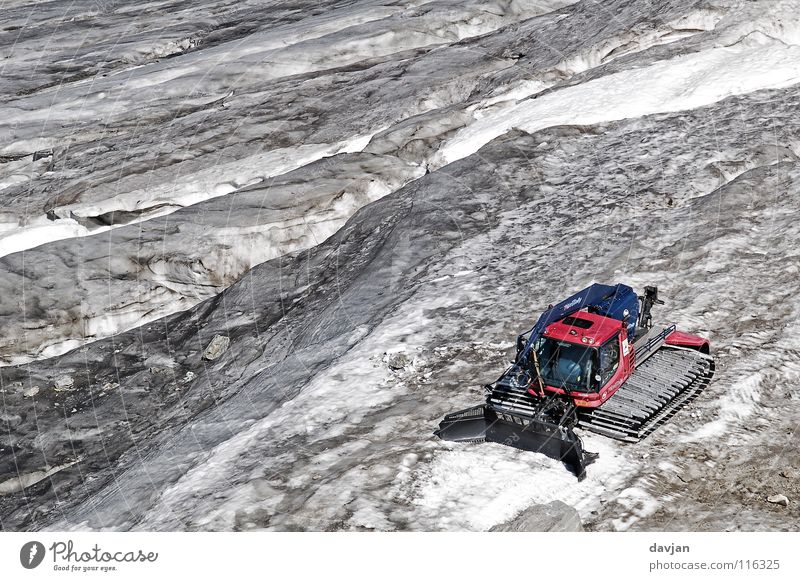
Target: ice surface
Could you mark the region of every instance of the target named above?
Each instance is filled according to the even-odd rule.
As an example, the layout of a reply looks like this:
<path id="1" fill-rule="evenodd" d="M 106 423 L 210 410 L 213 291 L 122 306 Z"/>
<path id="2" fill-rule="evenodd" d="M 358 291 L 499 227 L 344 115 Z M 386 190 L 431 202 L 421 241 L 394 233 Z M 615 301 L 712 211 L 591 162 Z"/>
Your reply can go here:
<path id="1" fill-rule="evenodd" d="M 697 108 L 736 94 L 753 92 L 760 89 L 790 86 L 800 81 L 800 47 L 755 32 L 733 45 L 710 49 L 694 54 L 657 62 L 645 67 L 620 72 L 561 90 L 555 90 L 534 100 L 528 100 L 494 115 L 483 115 L 480 120 L 459 131 L 437 154 L 432 165 L 438 167 L 476 152 L 482 145 L 512 128 L 533 132 L 546 127 L 568 124 L 585 125 L 663 112 Z"/>
<path id="2" fill-rule="evenodd" d="M 86 342 L 128 330 L 193 305 L 220 292 L 254 266 L 273 258 L 317 245 L 336 232 L 356 210 L 422 175 L 424 170 L 391 156 L 340 154 L 276 178 L 157 217 L 113 229 L 101 228 L 90 236 L 62 240 L 0 259 L 7 274 L 0 285 L 7 297 L 8 308 L 0 312 L 0 357 L 6 363 L 21 363 L 35 357 L 57 355 Z M 33 288 L 45 285 L 49 291 L 45 298 L 34 292 L 22 297 L 24 309 L 17 308 L 13 289 Z"/>
<path id="3" fill-rule="evenodd" d="M 7 530 L 486 530 L 536 504 L 559 500 L 576 507 L 588 530 L 797 530 L 796 514 L 773 512 L 757 499 L 795 455 L 800 376 L 797 226 L 800 142 L 797 1 L 479 1 L 283 3 L 167 0 L 133 10 L 124 3 L 73 2 L 68 14 L 48 3 L 5 2 L 0 20 L 0 193 L 5 201 L 0 216 L 0 361 L 0 433 L 0 526 Z M 718 372 L 706 392 L 646 440 L 632 447 L 587 433 L 585 446 L 601 455 L 580 484 L 556 461 L 500 446 L 444 444 L 431 434 L 444 413 L 480 402 L 482 390 L 506 366 L 515 338 L 546 305 L 592 282 L 656 284 L 666 302 L 655 317 L 711 338 Z M 213 362 L 201 357 L 215 334 L 230 338 L 230 348 Z"/>

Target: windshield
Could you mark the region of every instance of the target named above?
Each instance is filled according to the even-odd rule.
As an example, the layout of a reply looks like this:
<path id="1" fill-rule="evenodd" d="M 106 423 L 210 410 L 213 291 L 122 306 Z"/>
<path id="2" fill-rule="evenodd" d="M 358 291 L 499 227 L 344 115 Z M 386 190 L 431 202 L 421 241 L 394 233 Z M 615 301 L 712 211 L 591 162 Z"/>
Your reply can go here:
<path id="1" fill-rule="evenodd" d="M 535 345 L 541 371 L 541 377 L 545 384 L 554 387 L 575 391 L 587 392 L 596 391 L 593 376 L 597 367 L 597 350 L 591 347 L 556 340 L 549 338 L 540 338 Z"/>

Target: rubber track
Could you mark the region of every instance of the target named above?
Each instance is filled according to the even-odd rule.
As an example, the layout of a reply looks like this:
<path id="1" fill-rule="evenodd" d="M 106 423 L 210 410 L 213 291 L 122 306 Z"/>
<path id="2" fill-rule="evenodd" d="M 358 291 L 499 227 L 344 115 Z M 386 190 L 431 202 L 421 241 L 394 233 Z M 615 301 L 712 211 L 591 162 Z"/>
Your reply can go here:
<path id="1" fill-rule="evenodd" d="M 532 397 L 525 389 L 519 388 L 513 388 L 503 385 L 496 384 L 486 402 L 498 411 L 509 411 L 526 416 L 534 417 L 540 409 L 543 400 L 537 397 Z"/>
<path id="2" fill-rule="evenodd" d="M 663 346 L 638 367 L 632 375 L 602 407 L 592 410 L 580 409 L 578 417 L 578 426 L 622 441 L 637 442 L 646 437 L 701 393 L 713 376 L 715 368 L 713 359 L 694 350 L 668 346 Z"/>

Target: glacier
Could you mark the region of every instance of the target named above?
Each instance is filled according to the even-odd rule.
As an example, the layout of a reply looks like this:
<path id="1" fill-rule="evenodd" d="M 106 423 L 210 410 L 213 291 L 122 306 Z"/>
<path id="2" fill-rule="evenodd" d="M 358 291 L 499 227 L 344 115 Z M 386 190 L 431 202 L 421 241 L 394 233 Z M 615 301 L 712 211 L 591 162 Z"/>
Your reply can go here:
<path id="1" fill-rule="evenodd" d="M 800 483 L 777 476 L 798 457 L 800 342 L 797 251 L 800 171 L 800 3 L 796 0 L 556 0 L 302 1 L 157 0 L 140 7 L 120 1 L 32 2 L 0 1 L 0 315 L 0 528 L 12 530 L 488 530 L 534 505 L 560 501 L 576 508 L 587 530 L 798 530 L 796 508 L 780 509 L 763 501 L 767 494 L 800 495 Z M 666 303 L 655 317 L 711 339 L 718 374 L 703 395 L 644 441 L 632 447 L 587 433 L 586 447 L 601 454 L 581 484 L 553 460 L 498 445 L 455 445 L 431 436 L 442 414 L 481 400 L 481 385 L 500 374 L 513 351 L 513 339 L 549 304 L 595 281 L 657 286 Z M 210 361 L 202 353 L 217 334 L 231 339 L 227 351 Z"/>

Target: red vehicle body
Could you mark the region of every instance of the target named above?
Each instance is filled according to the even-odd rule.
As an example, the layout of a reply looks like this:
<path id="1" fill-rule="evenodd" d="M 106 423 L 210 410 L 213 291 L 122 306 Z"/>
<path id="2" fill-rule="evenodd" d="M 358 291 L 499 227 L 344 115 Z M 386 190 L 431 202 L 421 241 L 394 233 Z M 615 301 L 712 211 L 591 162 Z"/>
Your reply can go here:
<path id="1" fill-rule="evenodd" d="M 627 335 L 628 326 L 625 322 L 584 311 L 579 311 L 564 319 L 551 324 L 542 332 L 542 337 L 593 349 L 610 348 L 613 344 L 619 356 L 615 369 L 611 375 L 603 378 L 597 390 L 589 393 L 568 392 L 560 387 L 544 383 L 544 391 L 570 396 L 577 407 L 595 408 L 600 406 L 619 389 L 635 370 L 635 350 Z M 675 330 L 665 337 L 665 344 L 692 348 L 704 353 L 709 353 L 709 342 L 702 337 Z M 533 396 L 541 395 L 538 386 L 531 386 L 528 391 Z"/>

